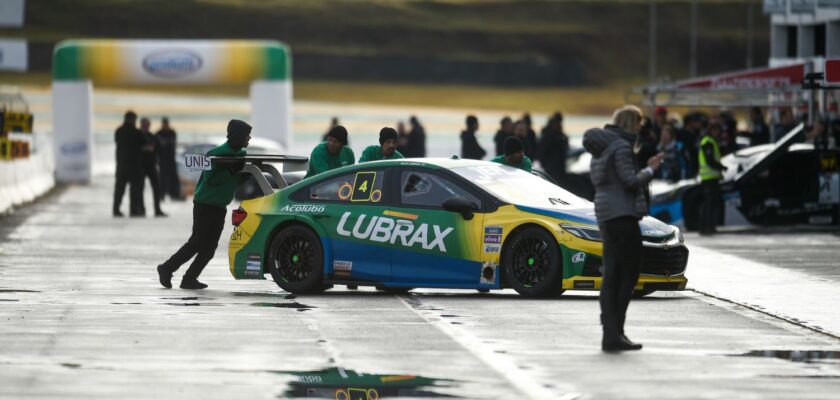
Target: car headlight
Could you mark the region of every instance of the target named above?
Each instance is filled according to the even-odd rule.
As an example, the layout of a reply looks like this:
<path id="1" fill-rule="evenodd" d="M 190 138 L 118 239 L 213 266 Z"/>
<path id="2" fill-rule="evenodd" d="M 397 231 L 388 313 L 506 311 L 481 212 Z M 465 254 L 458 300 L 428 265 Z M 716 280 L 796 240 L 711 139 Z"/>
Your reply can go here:
<path id="1" fill-rule="evenodd" d="M 675 235 L 680 243 L 684 243 L 684 238 L 682 233 L 680 229 L 674 226 L 673 228 L 675 229 Z"/>
<path id="2" fill-rule="evenodd" d="M 601 242 L 602 238 L 600 231 L 598 229 L 584 226 L 570 225 L 559 225 L 562 229 L 571 234 L 582 239 Z"/>

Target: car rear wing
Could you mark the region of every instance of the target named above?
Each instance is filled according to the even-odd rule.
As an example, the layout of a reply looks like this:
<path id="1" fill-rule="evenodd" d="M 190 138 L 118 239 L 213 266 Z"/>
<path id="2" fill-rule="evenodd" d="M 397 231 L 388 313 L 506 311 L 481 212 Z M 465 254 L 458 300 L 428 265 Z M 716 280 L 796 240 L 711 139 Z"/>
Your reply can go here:
<path id="1" fill-rule="evenodd" d="M 266 173 L 272 177 L 276 184 L 276 189 L 281 189 L 290 185 L 277 168 L 273 164 L 281 164 L 283 172 L 305 171 L 308 167 L 309 157 L 284 155 L 247 155 L 245 156 L 213 156 L 209 157 L 211 164 L 217 164 L 221 165 L 239 163 L 244 163 L 244 167 L 240 173 L 251 176 L 257 184 L 264 195 L 268 195 L 274 193 L 274 188 L 263 173 Z"/>
<path id="2" fill-rule="evenodd" d="M 789 131 L 786 135 L 776 142 L 772 150 L 760 159 L 755 161 L 744 170 L 737 172 L 733 183 L 738 186 L 757 175 L 764 170 L 780 157 L 785 154 L 790 146 L 799 140 L 804 133 L 804 123 L 801 123 Z"/>

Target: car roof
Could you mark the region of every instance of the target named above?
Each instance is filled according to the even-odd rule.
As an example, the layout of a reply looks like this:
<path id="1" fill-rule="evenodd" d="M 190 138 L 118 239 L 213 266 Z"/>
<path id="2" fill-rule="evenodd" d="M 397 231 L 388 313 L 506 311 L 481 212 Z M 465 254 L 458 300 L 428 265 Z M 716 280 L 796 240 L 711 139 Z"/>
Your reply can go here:
<path id="1" fill-rule="evenodd" d="M 437 158 L 404 158 L 406 159 L 383 160 L 359 163 L 339 168 L 322 173 L 313 178 L 311 182 L 325 178 L 332 177 L 357 170 L 384 167 L 393 167 L 406 166 L 423 167 L 433 169 L 450 169 L 459 167 L 480 166 L 498 166 L 501 164 L 486 161 L 467 159 Z M 304 181 L 311 181 L 308 178 Z"/>

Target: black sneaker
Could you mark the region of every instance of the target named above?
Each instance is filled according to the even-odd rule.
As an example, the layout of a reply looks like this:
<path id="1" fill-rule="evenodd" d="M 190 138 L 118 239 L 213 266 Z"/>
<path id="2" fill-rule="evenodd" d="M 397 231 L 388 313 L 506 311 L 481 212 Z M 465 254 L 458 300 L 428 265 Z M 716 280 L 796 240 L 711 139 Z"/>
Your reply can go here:
<path id="1" fill-rule="evenodd" d="M 121 218 L 125 216 L 124 215 L 121 211 L 117 210 L 113 212 L 113 217 L 117 218 Z"/>
<path id="2" fill-rule="evenodd" d="M 162 211 L 156 211 L 155 213 L 155 217 L 168 217 L 168 215 Z"/>
<path id="3" fill-rule="evenodd" d="M 170 271 L 168 271 L 162 264 L 157 266 L 157 270 L 159 277 L 159 281 L 162 286 L 168 289 L 173 287 L 171 283 L 172 274 Z"/>
<path id="4" fill-rule="evenodd" d="M 200 282 L 196 279 L 192 280 L 182 280 L 180 286 L 181 289 L 204 289 L 208 287 L 209 286 Z"/>

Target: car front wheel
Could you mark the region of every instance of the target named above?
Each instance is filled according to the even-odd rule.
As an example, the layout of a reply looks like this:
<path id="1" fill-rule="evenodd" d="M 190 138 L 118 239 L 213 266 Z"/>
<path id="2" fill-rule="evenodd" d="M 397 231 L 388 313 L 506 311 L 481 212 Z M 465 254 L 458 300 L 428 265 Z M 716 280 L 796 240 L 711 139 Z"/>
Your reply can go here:
<path id="1" fill-rule="evenodd" d="M 320 293 L 326 288 L 323 284 L 323 252 L 321 243 L 317 235 L 308 228 L 298 225 L 284 228 L 275 235 L 270 242 L 268 257 L 269 270 L 276 284 L 283 289 L 291 293 L 304 294 Z"/>
<path id="2" fill-rule="evenodd" d="M 543 229 L 535 227 L 529 227 L 513 234 L 506 244 L 502 258 L 504 265 L 505 277 L 509 286 L 523 296 L 532 297 L 547 297 L 557 295 L 562 283 L 562 264 L 559 247 L 554 237 Z"/>

